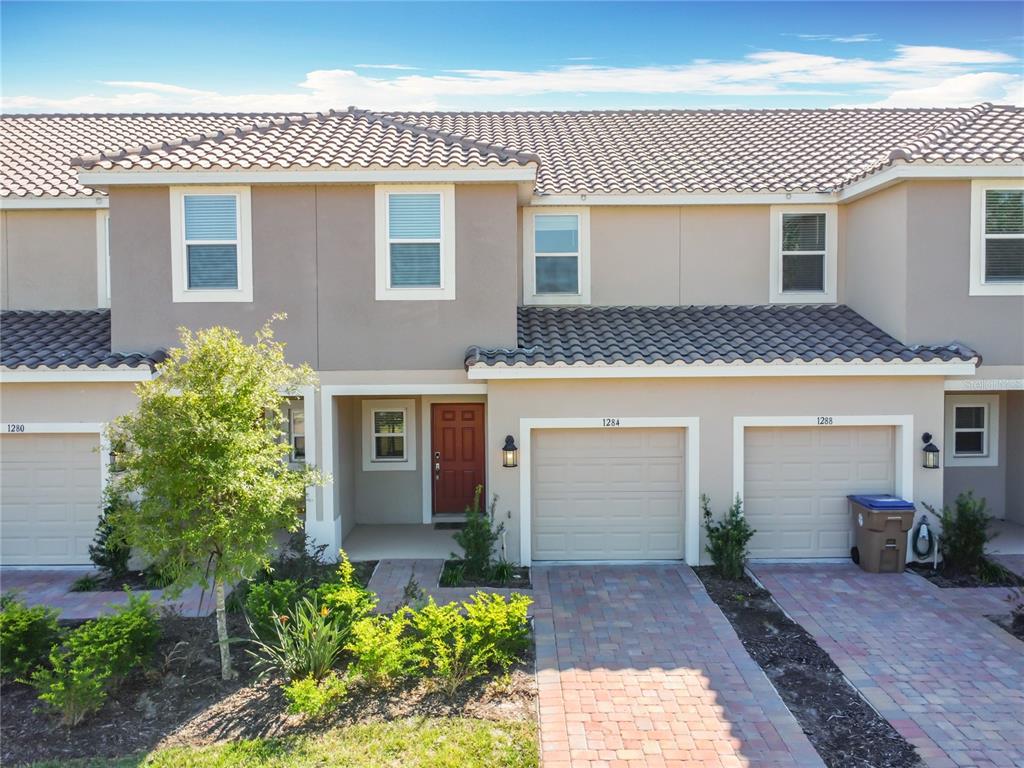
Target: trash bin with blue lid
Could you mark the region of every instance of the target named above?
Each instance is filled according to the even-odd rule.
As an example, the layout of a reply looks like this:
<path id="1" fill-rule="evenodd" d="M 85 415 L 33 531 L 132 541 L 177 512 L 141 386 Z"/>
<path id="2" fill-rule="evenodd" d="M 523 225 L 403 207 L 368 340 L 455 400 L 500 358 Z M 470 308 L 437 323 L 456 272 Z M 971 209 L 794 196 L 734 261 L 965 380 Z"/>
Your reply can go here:
<path id="1" fill-rule="evenodd" d="M 912 502 L 887 494 L 856 494 L 848 496 L 852 513 L 855 538 L 855 544 L 850 554 L 863 570 L 875 573 L 902 572 L 905 566 L 907 550 L 907 533 L 912 527 L 915 515 L 915 506 Z"/>

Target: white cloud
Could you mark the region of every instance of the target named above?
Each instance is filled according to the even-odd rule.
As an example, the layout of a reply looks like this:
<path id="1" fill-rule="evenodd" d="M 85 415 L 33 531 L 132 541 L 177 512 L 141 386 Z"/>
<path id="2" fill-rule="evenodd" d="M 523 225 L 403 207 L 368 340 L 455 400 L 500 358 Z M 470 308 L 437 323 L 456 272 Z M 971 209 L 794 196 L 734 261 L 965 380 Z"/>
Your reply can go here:
<path id="1" fill-rule="evenodd" d="M 817 34 L 787 33 L 800 39 L 814 41 L 822 41 L 847 44 L 854 43 L 878 42 L 881 39 L 873 33 L 862 33 L 847 35 Z"/>
<path id="2" fill-rule="evenodd" d="M 418 70 L 418 67 L 400 64 L 390 63 L 379 64 L 363 63 L 353 64 L 353 68 L 360 69 L 396 70 Z"/>
<path id="3" fill-rule="evenodd" d="M 407 65 L 356 65 L 373 73 L 350 68 L 313 70 L 292 89 L 281 92 L 222 93 L 186 85 L 133 80 L 113 80 L 102 83 L 109 91 L 58 98 L 31 95 L 7 96 L 3 103 L 3 110 L 99 111 L 136 110 L 319 110 L 355 105 L 377 109 L 475 108 L 502 98 L 504 103 L 527 103 L 539 97 L 577 100 L 581 95 L 603 103 L 618 105 L 657 101 L 672 104 L 684 96 L 690 104 L 699 98 L 710 104 L 735 103 L 770 97 L 782 104 L 814 102 L 947 105 L 992 100 L 1022 103 L 1022 75 L 1015 59 L 1004 53 L 944 47 L 899 45 L 889 59 L 874 59 L 784 51 L 759 51 L 734 60 L 698 60 L 676 65 L 618 67 L 579 63 L 534 70 L 459 69 L 433 73 L 397 70 Z"/>

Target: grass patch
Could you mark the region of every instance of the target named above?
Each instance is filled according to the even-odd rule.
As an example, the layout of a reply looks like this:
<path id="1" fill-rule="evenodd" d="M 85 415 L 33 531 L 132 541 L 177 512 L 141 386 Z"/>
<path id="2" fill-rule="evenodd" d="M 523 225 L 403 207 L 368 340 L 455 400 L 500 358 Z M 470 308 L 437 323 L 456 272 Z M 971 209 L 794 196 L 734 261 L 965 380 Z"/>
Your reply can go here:
<path id="1" fill-rule="evenodd" d="M 252 766 L 267 768 L 310 768 L 327 765 L 338 768 L 535 768 L 539 765 L 535 724 L 523 722 L 496 722 L 464 718 L 435 719 L 407 718 L 401 720 L 355 725 L 312 734 L 275 739 L 257 739 L 205 747 L 170 748 L 131 758 L 34 764 L 34 768 L 245 768 Z"/>

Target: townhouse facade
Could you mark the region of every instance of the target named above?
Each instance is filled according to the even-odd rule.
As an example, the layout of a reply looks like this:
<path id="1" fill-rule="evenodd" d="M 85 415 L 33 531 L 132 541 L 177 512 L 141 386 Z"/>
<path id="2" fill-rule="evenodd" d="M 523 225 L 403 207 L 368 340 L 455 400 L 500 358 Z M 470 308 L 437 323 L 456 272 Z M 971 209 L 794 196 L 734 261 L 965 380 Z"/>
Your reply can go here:
<path id="1" fill-rule="evenodd" d="M 448 555 L 451 524 L 482 484 L 504 526 L 503 554 L 513 561 L 674 560 L 701 561 L 700 494 L 721 511 L 738 495 L 756 530 L 751 554 L 763 558 L 848 557 L 852 541 L 846 495 L 886 492 L 938 507 L 971 488 L 999 519 L 1024 524 L 1024 109 L 987 104 L 957 109 L 729 110 L 538 113 L 377 113 L 354 109 L 315 114 L 8 116 L 2 118 L 0 390 L 0 562 L 14 565 L 83 564 L 110 466 L 102 425 L 133 406 L 135 382 L 151 377 L 180 327 L 230 326 L 249 336 L 274 313 L 287 313 L 275 328 L 291 359 L 314 367 L 320 386 L 289 394 L 285 431 L 295 460 L 322 466 L 332 479 L 307 497 L 303 525 L 315 540 L 367 556 Z M 925 444 L 939 449 L 938 466 L 926 467 Z"/>

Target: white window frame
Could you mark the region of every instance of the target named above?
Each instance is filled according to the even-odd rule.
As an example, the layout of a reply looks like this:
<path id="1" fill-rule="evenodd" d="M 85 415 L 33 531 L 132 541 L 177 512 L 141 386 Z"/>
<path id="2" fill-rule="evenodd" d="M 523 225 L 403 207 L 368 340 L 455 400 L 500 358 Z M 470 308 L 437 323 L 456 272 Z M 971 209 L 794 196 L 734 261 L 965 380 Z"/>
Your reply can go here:
<path id="1" fill-rule="evenodd" d="M 415 470 L 417 449 L 416 434 L 415 399 L 385 399 L 383 400 L 362 400 L 362 465 L 364 471 L 390 471 Z M 384 411 L 400 411 L 404 412 L 405 428 L 405 457 L 401 459 L 376 459 L 375 454 L 375 413 Z"/>
<path id="2" fill-rule="evenodd" d="M 241 186 L 178 186 L 170 188 L 170 216 L 173 302 L 177 303 L 196 302 L 253 302 L 253 281 L 250 188 Z M 238 287 L 234 289 L 188 289 L 188 270 L 184 223 L 184 200 L 187 195 L 234 195 L 237 202 L 238 222 L 238 237 L 236 244 Z"/>
<path id="3" fill-rule="evenodd" d="M 1024 179 L 973 179 L 972 184 L 970 238 L 970 277 L 969 296 L 1024 296 L 1024 281 L 1010 282 L 994 282 L 990 283 L 985 281 L 985 243 L 989 236 L 985 232 L 985 208 L 986 192 L 993 190 L 1024 190 Z M 991 236 L 1011 238 L 1013 236 Z"/>
<path id="4" fill-rule="evenodd" d="M 836 205 L 826 204 L 822 205 L 774 205 L 770 207 L 770 278 L 771 282 L 769 299 L 771 303 L 833 303 L 837 302 L 838 250 L 838 214 Z M 782 223 L 784 214 L 821 214 L 825 214 L 825 222 L 824 291 L 782 291 L 783 277 Z"/>
<path id="5" fill-rule="evenodd" d="M 97 274 L 97 292 L 98 308 L 109 308 L 111 304 L 110 265 L 109 209 L 96 210 Z"/>
<path id="6" fill-rule="evenodd" d="M 456 300 L 455 229 L 455 197 L 453 184 L 426 185 L 408 184 L 404 185 L 375 185 L 375 279 L 377 300 L 410 301 L 433 301 Z M 440 194 L 441 235 L 440 240 L 440 287 L 429 287 L 393 288 L 390 284 L 389 198 L 391 194 L 426 194 L 431 193 Z"/>
<path id="7" fill-rule="evenodd" d="M 308 462 L 309 446 L 306 436 L 306 425 L 304 402 L 303 398 L 288 398 L 282 410 L 286 421 L 288 442 L 290 447 L 289 464 L 302 464 Z M 295 439 L 298 436 L 306 440 L 303 459 L 296 458 L 295 445 Z M 303 415 L 303 430 L 301 435 L 296 435 L 295 424 L 295 416 L 298 412 Z"/>
<path id="8" fill-rule="evenodd" d="M 994 394 L 978 395 L 963 395 L 947 396 L 945 400 L 945 433 L 944 437 L 945 449 L 944 465 L 948 467 L 972 467 L 999 466 L 999 396 Z M 956 455 L 955 446 L 955 416 L 957 407 L 982 407 L 985 411 L 985 423 L 983 437 L 985 451 L 984 455 Z"/>
<path id="9" fill-rule="evenodd" d="M 523 208 L 523 289 L 524 305 L 590 305 L 591 299 L 590 211 L 589 207 L 565 207 L 544 206 Z M 578 269 L 578 293 L 537 294 L 536 287 L 535 217 L 539 215 L 575 215 L 578 220 L 578 228 L 579 250 L 577 255 Z"/>

